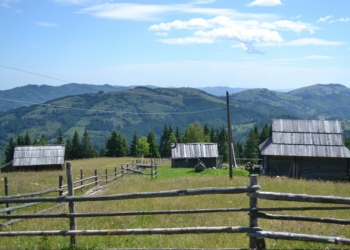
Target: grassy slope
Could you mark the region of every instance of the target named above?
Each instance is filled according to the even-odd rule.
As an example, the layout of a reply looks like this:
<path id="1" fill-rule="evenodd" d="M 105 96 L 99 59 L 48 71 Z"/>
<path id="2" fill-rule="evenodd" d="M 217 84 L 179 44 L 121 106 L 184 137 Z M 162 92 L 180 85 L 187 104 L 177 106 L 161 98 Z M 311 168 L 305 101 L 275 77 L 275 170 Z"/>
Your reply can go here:
<path id="1" fill-rule="evenodd" d="M 228 179 L 228 170 L 207 170 L 203 173 L 195 173 L 190 169 L 170 169 L 169 163 L 159 167 L 159 178 L 151 182 L 149 176 L 134 175 L 124 178 L 104 191 L 103 195 L 110 195 L 118 193 L 127 193 L 207 187 L 232 187 L 249 185 L 249 178 L 235 175 L 233 179 Z M 193 234 L 189 235 L 174 235 L 128 236 L 78 237 L 78 249 L 105 248 L 164 248 L 168 247 L 177 248 L 247 248 L 249 239 L 243 234 Z M 170 215 L 93 218 L 77 219 L 78 229 L 101 229 L 152 228 L 223 226 L 247 226 L 249 219 L 246 212 L 239 213 L 204 214 L 188 215 Z M 129 200 L 121 201 L 80 203 L 76 205 L 77 212 L 127 211 L 167 210 L 202 208 L 208 208 L 249 207 L 249 198 L 244 194 L 239 195 L 206 195 L 187 197 L 162 198 Z M 263 191 L 285 192 L 292 193 L 304 193 L 318 195 L 327 195 L 348 196 L 348 183 L 310 181 L 285 179 L 274 179 L 260 176 L 259 180 Z M 350 227 L 313 223 L 293 222 L 264 220 L 260 219 L 260 226 L 265 230 L 313 234 L 318 234 L 328 236 L 350 237 Z M 64 172 L 51 172 L 47 173 L 24 173 L 1 174 L 0 179 L 7 175 L 10 180 L 12 193 L 42 190 L 56 185 L 59 173 L 64 176 Z M 69 248 L 69 237 L 9 237 L 1 239 L 3 248 L 33 249 L 47 249 Z M 92 175 L 94 169 L 98 169 L 99 173 L 103 174 L 105 169 L 111 170 L 123 163 L 130 163 L 132 158 L 103 158 L 86 160 L 72 161 L 74 179 L 78 179 L 80 168 L 84 169 L 85 176 Z M 56 229 L 67 230 L 69 227 L 67 219 L 58 219 L 38 220 L 34 219 L 13 224 L 11 231 L 34 230 L 49 230 Z M 333 245 L 285 241 L 266 240 L 268 248 L 332 248 L 341 246 Z M 306 211 L 293 213 L 297 215 L 307 215 L 317 217 L 333 217 L 350 219 L 349 211 L 340 211 L 310 212 Z M 297 203 L 266 201 L 260 200 L 259 207 L 299 206 Z M 62 208 L 56 212 L 63 213 L 67 212 L 67 208 Z M 303 204 L 308 207 L 313 204 Z"/>

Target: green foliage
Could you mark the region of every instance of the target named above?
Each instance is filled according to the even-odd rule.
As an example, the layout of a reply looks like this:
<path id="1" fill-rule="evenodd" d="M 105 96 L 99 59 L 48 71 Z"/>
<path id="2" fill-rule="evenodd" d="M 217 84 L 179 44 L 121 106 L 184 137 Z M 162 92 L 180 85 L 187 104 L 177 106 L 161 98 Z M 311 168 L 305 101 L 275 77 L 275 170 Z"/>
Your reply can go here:
<path id="1" fill-rule="evenodd" d="M 134 131 L 134 132 L 131 143 L 130 147 L 130 151 L 129 152 L 131 156 L 135 157 L 137 156 L 136 147 L 138 140 L 138 138 L 137 131 Z"/>
<path id="2" fill-rule="evenodd" d="M 141 137 L 138 141 L 137 145 L 136 146 L 137 155 L 143 158 L 144 156 L 149 154 L 150 145 L 149 144 L 146 137 Z"/>
<path id="3" fill-rule="evenodd" d="M 109 137 L 106 142 L 106 156 L 109 157 L 120 157 L 124 156 L 125 152 L 123 140 L 120 134 L 115 130 L 114 130 Z"/>
<path id="4" fill-rule="evenodd" d="M 13 160 L 15 145 L 13 138 L 14 137 L 10 137 L 10 140 L 7 146 L 6 145 L 5 154 L 5 163 L 7 163 Z"/>
<path id="5" fill-rule="evenodd" d="M 196 121 L 188 126 L 185 131 L 183 139 L 184 142 L 186 143 L 205 142 L 205 136 L 204 131 L 201 125 L 198 121 Z"/>
<path id="6" fill-rule="evenodd" d="M 59 129 L 58 133 L 58 137 L 56 139 L 56 144 L 60 144 L 60 145 L 64 144 L 63 138 L 63 134 L 61 129 Z"/>
<path id="7" fill-rule="evenodd" d="M 147 157 L 160 158 L 160 155 L 158 150 L 158 146 L 156 140 L 155 135 L 152 129 L 148 134 L 147 139 L 148 144 L 149 142 L 149 155 L 148 153 Z"/>

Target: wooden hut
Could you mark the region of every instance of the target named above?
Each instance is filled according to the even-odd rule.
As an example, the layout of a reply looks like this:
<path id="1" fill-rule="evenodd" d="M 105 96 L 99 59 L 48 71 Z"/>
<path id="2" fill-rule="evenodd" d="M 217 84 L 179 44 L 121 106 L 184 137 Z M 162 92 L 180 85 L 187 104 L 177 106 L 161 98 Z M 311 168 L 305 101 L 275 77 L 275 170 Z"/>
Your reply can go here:
<path id="1" fill-rule="evenodd" d="M 343 142 L 341 122 L 337 121 L 313 120 L 296 120 L 274 119 L 272 122 L 272 137 L 271 137 L 259 145 L 260 152 L 264 159 L 264 165 L 263 172 L 270 176 L 286 176 L 295 178 L 334 180 L 349 180 L 350 156 L 350 150 L 344 146 Z"/>
<path id="2" fill-rule="evenodd" d="M 14 152 L 14 157 L 12 163 L 5 165 L 1 168 L 1 172 L 20 171 L 39 171 L 60 170 L 64 170 L 65 145 L 46 145 L 44 146 L 16 146 Z"/>
<path id="3" fill-rule="evenodd" d="M 216 143 L 207 143 L 202 142 L 198 143 L 178 143 L 172 144 L 171 155 L 172 153 L 172 168 L 186 167 L 191 168 L 195 167 L 200 161 L 208 168 L 211 167 L 216 167 L 217 165 L 218 151 L 218 147 Z"/>

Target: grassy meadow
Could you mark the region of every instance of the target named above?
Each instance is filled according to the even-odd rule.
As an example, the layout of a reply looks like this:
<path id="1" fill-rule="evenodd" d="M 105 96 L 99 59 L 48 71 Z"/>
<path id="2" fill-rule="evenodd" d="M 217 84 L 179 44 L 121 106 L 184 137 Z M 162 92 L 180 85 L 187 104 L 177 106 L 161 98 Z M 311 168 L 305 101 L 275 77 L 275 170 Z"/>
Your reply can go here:
<path id="1" fill-rule="evenodd" d="M 249 185 L 249 178 L 247 172 L 242 169 L 234 169 L 234 179 L 229 179 L 227 169 L 207 169 L 201 173 L 195 173 L 190 169 L 170 169 L 170 161 L 158 167 L 158 176 L 157 180 L 151 180 L 150 176 L 132 175 L 120 179 L 114 184 L 105 189 L 101 195 L 108 195 L 128 193 L 208 187 L 232 187 Z M 130 248 L 247 248 L 249 239 L 245 234 L 222 234 L 159 235 L 139 236 L 135 235 L 125 236 L 77 236 L 77 249 Z M 221 226 L 248 226 L 249 218 L 246 212 L 230 213 L 182 214 L 176 215 L 92 217 L 77 219 L 77 229 L 81 230 L 151 228 L 200 227 Z M 169 210 L 216 208 L 249 208 L 249 199 L 245 193 L 238 195 L 201 195 L 197 196 L 127 200 L 123 201 L 93 202 L 84 202 L 76 203 L 76 213 L 95 212 Z M 329 195 L 349 197 L 349 184 L 342 182 L 311 181 L 280 178 L 259 177 L 259 182 L 263 191 L 294 193 L 302 193 L 316 195 Z M 3 187 L 3 177 L 8 176 L 10 194 L 33 192 L 58 187 L 58 176 L 63 175 L 66 180 L 64 170 L 59 172 L 7 173 L 0 173 L 1 187 Z M 334 236 L 350 238 L 350 227 L 340 225 L 259 219 L 259 226 L 265 230 Z M 2 237 L 0 248 L 9 249 L 70 249 L 68 237 L 57 236 L 53 237 L 20 237 Z M 93 175 L 96 168 L 102 176 L 106 168 L 110 174 L 116 166 L 119 170 L 121 164 L 130 164 L 133 158 L 101 158 L 93 159 L 72 161 L 73 175 L 75 180 L 80 178 L 80 169 L 84 170 L 84 178 Z M 69 226 L 69 219 L 54 219 L 36 219 L 22 220 L 13 224 L 8 228 L 3 227 L 1 231 L 29 231 L 52 230 L 67 230 Z M 287 241 L 266 239 L 267 248 L 280 249 L 289 249 L 302 248 L 306 249 L 347 248 L 341 245 L 310 243 L 295 241 Z M 289 214 L 319 217 L 350 219 L 349 209 L 329 211 L 277 212 L 275 214 Z M 259 207 L 306 206 L 313 206 L 317 204 L 259 200 Z M 48 212 L 63 213 L 68 212 L 67 205 Z M 41 208 L 29 208 L 23 211 L 16 211 L 12 213 L 37 212 Z M 4 189 L 0 188 L 0 195 L 4 194 Z M 79 190 L 75 195 L 80 195 Z"/>

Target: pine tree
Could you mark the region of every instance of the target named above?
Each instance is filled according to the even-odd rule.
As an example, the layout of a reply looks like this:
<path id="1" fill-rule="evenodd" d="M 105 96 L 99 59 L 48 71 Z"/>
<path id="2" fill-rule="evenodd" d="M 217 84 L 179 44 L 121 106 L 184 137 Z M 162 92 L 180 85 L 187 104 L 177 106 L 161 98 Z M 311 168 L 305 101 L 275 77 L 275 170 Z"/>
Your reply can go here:
<path id="1" fill-rule="evenodd" d="M 5 163 L 7 163 L 13 160 L 15 145 L 14 141 L 12 136 L 11 135 L 9 143 L 6 147 L 5 152 Z"/>
<path id="2" fill-rule="evenodd" d="M 64 144 L 63 138 L 63 134 L 61 129 L 59 129 L 58 133 L 58 137 L 56 139 L 56 144 L 60 144 L 60 145 Z"/>
<path id="3" fill-rule="evenodd" d="M 71 159 L 80 159 L 81 157 L 81 146 L 78 132 L 76 131 L 75 130 L 72 141 L 71 154 Z"/>
<path id="4" fill-rule="evenodd" d="M 32 144 L 28 131 L 26 131 L 26 134 L 24 138 L 24 145 L 32 145 Z"/>
<path id="5" fill-rule="evenodd" d="M 247 158 L 258 158 L 259 154 L 259 148 L 258 150 L 259 142 L 259 134 L 257 126 L 255 125 L 250 131 L 244 147 L 244 157 Z"/>
<path id="6" fill-rule="evenodd" d="M 86 127 L 85 128 L 82 139 L 80 145 L 81 148 L 80 152 L 81 152 L 80 158 L 93 158 L 94 156 L 94 150 L 91 145 L 90 138 L 88 133 Z"/>
<path id="7" fill-rule="evenodd" d="M 148 144 L 149 142 L 149 154 L 147 155 L 148 157 L 159 158 L 160 156 L 158 149 L 158 148 L 153 130 L 152 130 L 148 133 L 147 140 Z"/>
<path id="8" fill-rule="evenodd" d="M 181 133 L 179 128 L 177 125 L 175 133 L 176 141 L 176 142 L 181 143 L 182 141 Z"/>
<path id="9" fill-rule="evenodd" d="M 129 152 L 131 156 L 136 157 L 137 153 L 136 152 L 136 144 L 137 146 L 138 138 L 137 131 L 134 131 L 134 132 L 131 143 L 130 147 L 130 151 Z"/>
<path id="10" fill-rule="evenodd" d="M 69 137 L 66 141 L 65 146 L 65 158 L 69 160 L 73 159 L 72 156 L 72 143 Z"/>
<path id="11" fill-rule="evenodd" d="M 220 155 L 223 155 L 223 159 L 226 163 L 228 160 L 228 152 L 229 154 L 228 148 L 229 150 L 228 143 L 228 133 L 225 127 L 223 125 L 222 129 L 217 131 L 215 137 L 217 138 L 218 150 Z"/>
<path id="12" fill-rule="evenodd" d="M 167 144 L 167 148 L 166 157 L 171 157 L 171 144 L 175 142 L 176 141 L 176 137 L 174 133 L 171 133 L 168 140 Z"/>
<path id="13" fill-rule="evenodd" d="M 167 125 L 165 123 L 163 130 L 163 132 L 160 138 L 159 148 L 159 152 L 162 157 L 166 157 L 167 153 L 167 144 L 168 140 L 169 132 Z"/>
<path id="14" fill-rule="evenodd" d="M 24 145 L 24 138 L 20 135 L 18 135 L 17 138 L 16 145 L 20 146 L 23 145 Z"/>
<path id="15" fill-rule="evenodd" d="M 111 136 L 107 139 L 106 144 L 106 156 L 111 157 L 119 157 L 123 156 L 123 152 L 122 147 L 123 143 L 121 137 L 117 131 L 115 129 L 111 134 Z"/>
<path id="16" fill-rule="evenodd" d="M 259 143 L 261 143 L 265 141 L 267 139 L 272 136 L 270 128 L 267 124 L 265 124 L 261 131 L 259 135 Z"/>
<path id="17" fill-rule="evenodd" d="M 127 141 L 126 137 L 123 137 L 122 140 L 122 153 L 123 155 L 121 156 L 125 156 L 129 155 L 129 150 Z"/>

